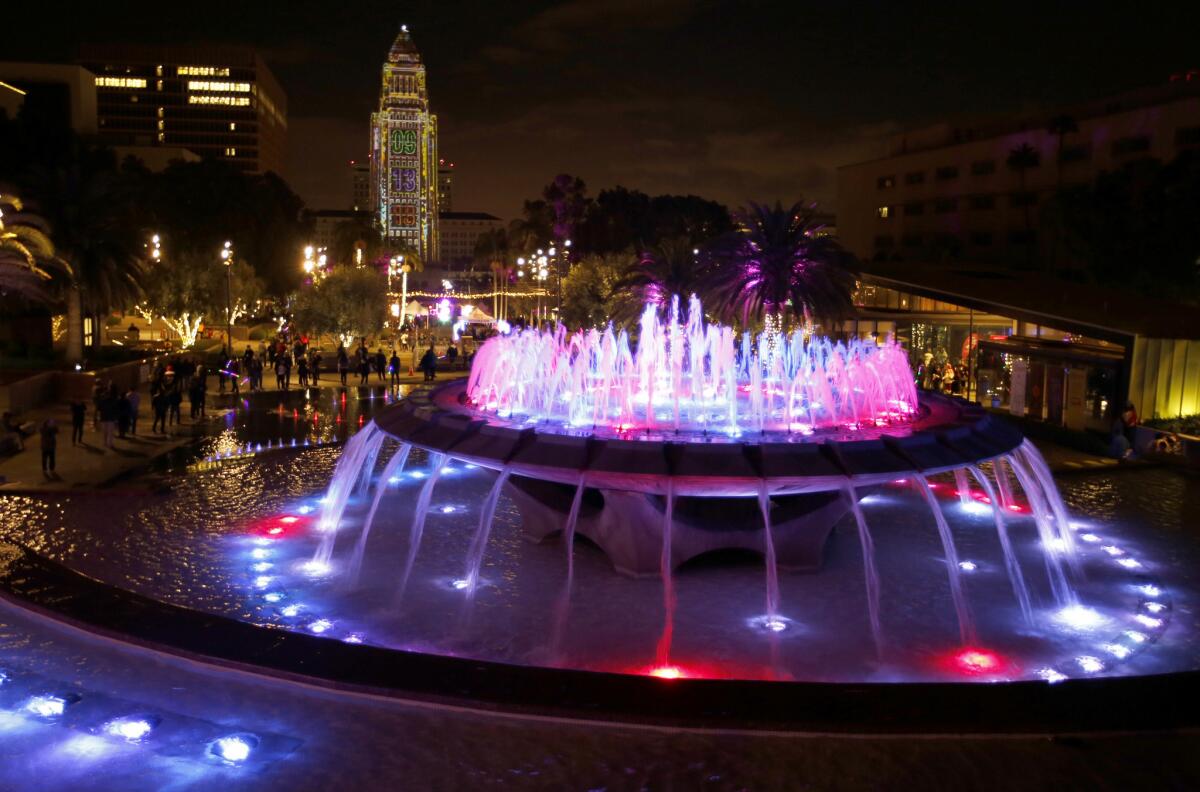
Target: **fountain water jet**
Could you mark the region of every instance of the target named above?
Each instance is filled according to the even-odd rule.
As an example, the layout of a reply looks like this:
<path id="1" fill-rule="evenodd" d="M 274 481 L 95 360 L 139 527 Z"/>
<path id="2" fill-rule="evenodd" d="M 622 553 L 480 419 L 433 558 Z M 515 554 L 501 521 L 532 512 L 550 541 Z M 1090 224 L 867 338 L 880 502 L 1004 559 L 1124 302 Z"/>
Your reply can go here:
<path id="1" fill-rule="evenodd" d="M 388 488 L 391 478 L 402 473 L 407 460 L 412 448 L 410 444 L 402 444 L 388 461 L 379 478 L 371 505 L 363 524 L 361 532 L 347 574 L 348 586 L 357 586 L 368 536 L 381 500 Z"/>
<path id="2" fill-rule="evenodd" d="M 422 538 L 425 521 L 434 486 L 440 477 L 447 455 L 440 453 L 430 454 L 431 472 L 421 490 L 413 512 L 413 519 L 410 530 L 410 537 L 404 566 L 397 590 L 396 600 L 398 606 L 402 601 Z"/>
<path id="3" fill-rule="evenodd" d="M 925 477 L 918 474 L 915 479 L 934 517 L 942 542 L 949 579 L 951 594 L 959 625 L 960 639 L 964 646 L 974 645 L 977 641 L 975 625 L 962 585 L 959 560 L 951 531 L 943 513 Z"/>
<path id="4" fill-rule="evenodd" d="M 868 613 L 877 659 L 882 660 L 884 643 L 879 608 L 880 585 L 875 562 L 875 553 L 874 544 L 858 498 L 852 486 L 847 483 L 845 492 L 856 522 L 862 554 Z"/>

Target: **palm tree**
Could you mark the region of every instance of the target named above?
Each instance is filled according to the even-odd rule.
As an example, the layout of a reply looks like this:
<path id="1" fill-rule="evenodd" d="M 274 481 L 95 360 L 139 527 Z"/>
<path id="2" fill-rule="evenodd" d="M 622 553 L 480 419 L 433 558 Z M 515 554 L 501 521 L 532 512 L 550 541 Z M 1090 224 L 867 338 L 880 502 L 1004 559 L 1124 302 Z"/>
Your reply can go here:
<path id="1" fill-rule="evenodd" d="M 1056 165 L 1056 189 L 1061 189 L 1062 165 L 1062 159 L 1065 135 L 1078 132 L 1078 125 L 1074 118 L 1068 115 L 1061 115 L 1053 118 L 1048 122 L 1047 129 L 1049 133 L 1057 136 Z"/>
<path id="2" fill-rule="evenodd" d="M 688 298 L 691 294 L 701 292 L 704 284 L 703 268 L 698 257 L 699 251 L 685 238 L 678 237 L 665 240 L 644 251 L 613 287 L 616 298 L 615 317 L 618 321 L 631 321 L 640 316 L 645 305 L 652 304 L 664 309 L 670 305 L 673 296 L 681 297 L 681 309 L 686 312 Z"/>
<path id="3" fill-rule="evenodd" d="M 1032 264 L 1033 248 L 1030 239 L 1031 234 L 1030 199 L 1026 191 L 1026 172 L 1040 164 L 1040 156 L 1037 151 L 1026 142 L 1010 151 L 1006 161 L 1009 168 L 1017 172 L 1020 186 L 1024 214 L 1027 266 Z"/>
<path id="4" fill-rule="evenodd" d="M 711 268 L 707 281 L 711 306 L 718 314 L 739 318 L 745 325 L 760 321 L 767 315 L 790 317 L 797 321 L 822 323 L 829 330 L 833 322 L 852 314 L 857 270 L 856 259 L 833 238 L 820 233 L 822 226 L 816 218 L 815 206 L 798 202 L 787 210 L 777 201 L 774 207 L 751 203 L 748 210 L 740 210 L 734 214 L 735 230 L 716 242 L 710 250 Z"/>
<path id="5" fill-rule="evenodd" d="M 45 304 L 54 302 L 58 297 L 57 293 L 72 275 L 70 266 L 57 255 L 43 220 L 35 215 L 24 213 L 21 201 L 16 196 L 0 196 L 0 207 L 7 207 L 8 213 L 0 211 L 0 298 L 13 299 L 19 302 Z"/>
<path id="6" fill-rule="evenodd" d="M 38 205 L 48 222 L 59 255 L 70 264 L 73 274 L 71 287 L 68 291 L 68 360 L 82 359 L 82 316 L 86 313 L 94 318 L 115 308 L 122 309 L 136 304 L 142 296 L 141 283 L 144 271 L 143 232 L 138 221 L 130 177 L 116 168 L 115 158 L 109 150 L 91 148 L 75 141 L 70 154 L 49 167 L 40 164 L 32 167 L 29 180 L 31 196 L 36 194 Z M 99 347 L 100 334 L 94 333 L 92 346 Z"/>

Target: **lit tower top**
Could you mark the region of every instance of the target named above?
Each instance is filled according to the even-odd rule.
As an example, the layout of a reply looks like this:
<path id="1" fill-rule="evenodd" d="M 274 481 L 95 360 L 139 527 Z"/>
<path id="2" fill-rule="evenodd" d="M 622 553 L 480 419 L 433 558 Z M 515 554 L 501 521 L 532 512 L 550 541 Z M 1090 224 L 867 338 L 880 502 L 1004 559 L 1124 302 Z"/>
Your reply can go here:
<path id="1" fill-rule="evenodd" d="M 393 242 L 416 251 L 424 262 L 436 257 L 438 248 L 437 139 L 436 116 L 430 113 L 424 64 L 406 26 L 402 26 L 383 63 L 379 109 L 371 116 L 371 188 L 379 225 L 385 237 Z"/>

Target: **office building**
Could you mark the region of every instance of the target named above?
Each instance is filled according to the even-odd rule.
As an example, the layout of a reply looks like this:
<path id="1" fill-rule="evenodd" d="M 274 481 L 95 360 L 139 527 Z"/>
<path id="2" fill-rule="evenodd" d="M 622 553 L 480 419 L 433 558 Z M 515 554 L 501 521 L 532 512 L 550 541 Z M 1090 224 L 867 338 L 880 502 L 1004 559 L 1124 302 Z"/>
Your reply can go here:
<path id="1" fill-rule="evenodd" d="M 218 46 L 87 45 L 81 50 L 80 63 L 95 74 L 99 137 L 108 144 L 186 148 L 203 157 L 225 160 L 246 171 L 285 174 L 287 103 L 285 94 L 264 61 L 252 49 Z"/>
<path id="2" fill-rule="evenodd" d="M 471 263 L 474 257 L 475 249 L 481 235 L 488 232 L 504 227 L 503 221 L 493 215 L 482 212 L 442 212 L 439 221 L 439 261 L 443 267 L 460 268 Z"/>
<path id="3" fill-rule="evenodd" d="M 453 187 L 455 162 L 448 162 L 444 159 L 439 159 L 438 174 L 438 199 L 439 211 L 443 213 L 453 211 Z"/>

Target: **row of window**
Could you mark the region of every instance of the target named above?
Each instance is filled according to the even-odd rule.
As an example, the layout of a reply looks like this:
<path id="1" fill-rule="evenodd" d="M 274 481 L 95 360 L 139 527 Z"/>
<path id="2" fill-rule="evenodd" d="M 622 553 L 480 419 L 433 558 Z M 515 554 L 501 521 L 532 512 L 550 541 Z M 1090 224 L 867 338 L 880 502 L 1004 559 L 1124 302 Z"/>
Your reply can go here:
<path id="1" fill-rule="evenodd" d="M 1151 135 L 1136 135 L 1116 139 L 1111 144 L 1112 156 L 1117 157 L 1148 152 L 1151 146 Z M 1060 161 L 1065 163 L 1091 160 L 1093 153 L 1091 143 L 1079 143 L 1062 146 Z M 1200 145 L 1200 126 L 1177 128 L 1175 134 L 1175 146 L 1180 147 Z M 994 158 L 972 162 L 968 168 L 972 176 L 984 176 L 994 174 L 999 166 Z M 955 165 L 937 167 L 932 174 L 936 181 L 947 181 L 957 179 L 961 169 Z M 903 179 L 906 185 L 920 185 L 926 182 L 926 172 L 922 170 L 905 173 Z M 877 189 L 891 189 L 897 185 L 897 178 L 894 174 L 877 177 Z M 1041 163 L 1035 159 L 1029 162 L 1028 167 L 1036 167 Z"/>
<path id="2" fill-rule="evenodd" d="M 943 197 L 927 202 L 916 201 L 906 203 L 901 206 L 895 205 L 884 205 L 876 207 L 876 216 L 881 219 L 892 219 L 902 209 L 904 216 L 920 216 L 925 214 L 927 204 L 931 206 L 933 213 L 940 214 L 953 213 L 960 209 L 960 197 Z M 975 211 L 992 210 L 997 207 L 997 194 L 968 196 L 965 203 L 969 209 Z M 1038 195 L 1032 191 L 1008 193 L 1008 206 L 1015 208 L 1037 205 Z"/>
<path id="3" fill-rule="evenodd" d="M 928 245 L 948 247 L 960 245 L 962 240 L 958 236 L 951 234 L 935 234 L 931 235 L 913 234 L 903 234 L 900 239 L 900 244 L 907 248 L 918 248 Z M 1007 232 L 1008 244 L 1019 245 L 1027 245 L 1036 242 L 1036 231 L 1019 229 Z M 967 239 L 972 246 L 989 247 L 995 244 L 998 236 L 991 231 L 969 232 Z M 879 249 L 889 249 L 895 246 L 896 241 L 894 235 L 877 235 L 874 240 L 875 247 Z"/>

